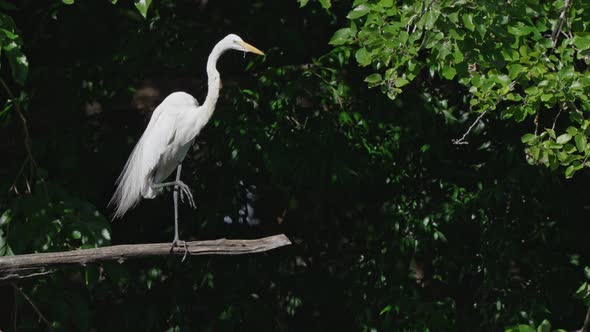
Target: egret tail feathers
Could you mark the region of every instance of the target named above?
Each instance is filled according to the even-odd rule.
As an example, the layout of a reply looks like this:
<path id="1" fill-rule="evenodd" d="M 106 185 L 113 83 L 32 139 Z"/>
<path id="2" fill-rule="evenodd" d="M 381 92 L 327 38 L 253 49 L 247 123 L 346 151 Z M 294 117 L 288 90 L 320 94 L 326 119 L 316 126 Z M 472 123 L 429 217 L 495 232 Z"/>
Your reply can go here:
<path id="1" fill-rule="evenodd" d="M 142 193 L 146 184 L 146 178 L 149 172 L 142 164 L 143 144 L 143 136 L 137 144 L 132 152 L 116 182 L 117 188 L 108 205 L 109 206 L 113 206 L 115 210 L 112 217 L 113 220 L 121 217 L 128 211 L 138 204 L 142 197 Z"/>

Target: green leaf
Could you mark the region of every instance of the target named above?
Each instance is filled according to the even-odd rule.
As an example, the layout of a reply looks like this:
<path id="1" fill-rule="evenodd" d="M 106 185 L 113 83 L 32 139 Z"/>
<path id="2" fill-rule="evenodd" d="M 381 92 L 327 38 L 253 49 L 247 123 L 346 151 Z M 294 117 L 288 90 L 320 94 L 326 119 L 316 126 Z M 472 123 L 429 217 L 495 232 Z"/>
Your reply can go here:
<path id="1" fill-rule="evenodd" d="M 348 13 L 347 18 L 353 20 L 351 19 L 356 19 L 361 17 L 365 15 L 370 11 L 370 7 L 369 6 L 365 4 L 361 4 Z"/>
<path id="2" fill-rule="evenodd" d="M 537 136 L 531 133 L 527 133 L 521 137 L 521 142 L 526 144 L 527 143 L 534 141 L 537 137 Z"/>
<path id="3" fill-rule="evenodd" d="M 441 232 L 437 230 L 437 231 L 434 232 L 433 236 L 434 240 L 440 240 L 442 242 L 447 242 L 447 239 L 445 235 Z"/>
<path id="4" fill-rule="evenodd" d="M 9 44 L 10 48 L 4 46 L 5 54 L 9 63 L 14 81 L 21 85 L 24 85 L 28 75 L 29 64 L 27 58 L 21 50 L 19 46 L 14 41 Z M 10 46 L 13 44 L 15 45 L 14 47 Z"/>
<path id="5" fill-rule="evenodd" d="M 535 332 L 535 330 L 531 327 L 528 325 L 526 325 L 522 324 L 515 327 L 507 331 L 514 332 Z"/>
<path id="6" fill-rule="evenodd" d="M 554 130 L 549 128 L 546 128 L 546 132 L 549 133 L 550 137 L 552 137 L 554 140 L 556 137 L 556 135 Z"/>
<path id="7" fill-rule="evenodd" d="M 464 56 L 462 52 L 458 49 L 457 49 L 451 54 L 453 54 L 453 58 L 455 63 L 459 63 L 463 62 L 464 58 Z"/>
<path id="8" fill-rule="evenodd" d="M 567 178 L 571 178 L 573 175 L 575 171 L 575 169 L 573 165 L 569 165 L 565 171 L 565 177 Z"/>
<path id="9" fill-rule="evenodd" d="M 509 77 L 506 75 L 496 75 L 492 76 L 491 74 L 490 79 L 491 79 L 497 83 L 501 84 L 503 86 L 507 86 L 509 85 L 511 81 Z"/>
<path id="10" fill-rule="evenodd" d="M 533 30 L 533 28 L 529 26 L 524 25 L 523 23 L 519 22 L 519 25 L 515 26 L 509 26 L 508 28 L 508 32 L 513 35 L 518 36 L 524 36 L 530 34 Z"/>
<path id="11" fill-rule="evenodd" d="M 321 5 L 324 9 L 329 9 L 331 6 L 331 0 L 319 0 L 319 1 Z"/>
<path id="12" fill-rule="evenodd" d="M 566 132 L 573 136 L 577 135 L 578 131 L 579 130 L 575 127 L 574 127 L 571 126 L 566 129 Z"/>
<path id="13" fill-rule="evenodd" d="M 553 98 L 553 94 L 541 94 L 541 98 L 540 96 L 541 101 L 546 102 L 552 99 Z"/>
<path id="14" fill-rule="evenodd" d="M 350 116 L 347 112 L 343 111 L 339 113 L 339 120 L 341 124 L 346 124 L 344 125 L 350 124 L 353 122 L 352 118 Z"/>
<path id="15" fill-rule="evenodd" d="M 353 38 L 355 34 L 352 30 L 351 28 L 344 28 L 336 31 L 332 37 L 329 42 L 330 45 L 332 45 L 336 46 L 345 44 Z"/>
<path id="16" fill-rule="evenodd" d="M 300 7 L 303 7 L 307 5 L 309 1 L 310 0 L 298 0 L 298 1 L 300 5 Z"/>
<path id="17" fill-rule="evenodd" d="M 112 5 L 113 4 L 115 4 L 119 1 L 117 0 L 111 0 Z"/>
<path id="18" fill-rule="evenodd" d="M 556 138 L 556 143 L 559 144 L 564 144 L 571 140 L 572 136 L 570 135 L 571 134 L 565 133 Z"/>
<path id="19" fill-rule="evenodd" d="M 538 332 L 551 332 L 551 325 L 547 320 L 543 320 L 543 322 L 538 326 L 537 331 Z"/>
<path id="20" fill-rule="evenodd" d="M 18 40 L 18 35 L 9 30 L 5 29 L 0 29 L 0 32 L 5 35 L 6 38 L 12 40 Z M 8 45 L 5 46 L 8 48 Z"/>
<path id="21" fill-rule="evenodd" d="M 471 31 L 474 31 L 475 27 L 474 23 L 473 22 L 473 16 L 471 13 L 467 13 L 462 15 L 462 18 L 464 26 Z"/>
<path id="22" fill-rule="evenodd" d="M 409 82 L 409 81 L 402 77 L 397 77 L 394 82 L 394 85 L 399 88 L 400 87 L 402 87 L 408 84 Z"/>
<path id="23" fill-rule="evenodd" d="M 391 311 L 393 309 L 392 305 L 388 305 L 382 309 L 379 314 L 380 315 L 382 315 L 386 313 Z"/>
<path id="24" fill-rule="evenodd" d="M 451 80 L 455 77 L 456 73 L 457 73 L 455 68 L 450 66 L 445 65 L 442 69 L 442 76 L 446 79 Z"/>
<path id="25" fill-rule="evenodd" d="M 519 54 L 516 50 L 512 49 L 504 49 L 500 51 L 502 52 L 501 53 L 506 61 L 515 61 L 519 59 Z"/>
<path id="26" fill-rule="evenodd" d="M 393 0 L 381 0 L 379 3 L 381 6 L 385 8 L 392 7 L 394 3 L 393 4 Z"/>
<path id="27" fill-rule="evenodd" d="M 135 0 L 135 6 L 142 16 L 145 18 L 147 17 L 147 12 L 148 10 L 152 0 Z"/>
<path id="28" fill-rule="evenodd" d="M 373 73 L 375 74 L 372 74 L 367 77 L 366 77 L 364 81 L 370 84 L 372 84 L 377 83 L 382 81 L 382 77 L 381 74 L 377 73 Z"/>
<path id="29" fill-rule="evenodd" d="M 582 35 L 576 34 L 573 39 L 573 44 L 574 42 L 575 47 L 581 50 L 585 50 L 590 48 L 590 35 Z"/>
<path id="30" fill-rule="evenodd" d="M 71 236 L 72 234 L 72 238 L 77 240 L 81 238 L 81 232 L 77 230 L 73 230 L 75 231 L 72 231 Z"/>
<path id="31" fill-rule="evenodd" d="M 366 48 L 361 48 L 355 53 L 355 57 L 357 61 L 361 66 L 365 66 L 370 64 L 371 62 L 371 58 L 370 54 L 367 50 Z"/>
<path id="32" fill-rule="evenodd" d="M 525 71 L 525 67 L 519 64 L 513 64 L 508 67 L 510 80 L 511 79 L 514 79 L 520 74 Z"/>
<path id="33" fill-rule="evenodd" d="M 431 10 L 427 12 L 424 17 L 425 23 L 424 27 L 429 30 L 431 30 L 438 19 L 438 18 L 440 14 L 441 13 Z"/>
<path id="34" fill-rule="evenodd" d="M 458 12 L 452 12 L 447 15 L 448 18 L 451 23 L 456 24 L 458 21 Z"/>
<path id="35" fill-rule="evenodd" d="M 537 146 L 534 146 L 530 148 L 530 152 L 534 160 L 538 160 L 539 158 L 540 153 L 541 149 Z"/>
<path id="36" fill-rule="evenodd" d="M 588 296 L 589 289 L 588 284 L 589 283 L 585 282 L 580 285 L 580 287 L 576 290 L 575 295 L 576 297 L 582 299 Z"/>
<path id="37" fill-rule="evenodd" d="M 587 142 L 587 138 L 586 137 L 583 133 L 580 133 L 575 136 L 575 140 L 576 148 L 577 148 L 579 152 L 583 152 L 585 150 Z"/>
<path id="38" fill-rule="evenodd" d="M 62 0 L 63 3 L 69 5 L 74 4 L 74 0 Z"/>

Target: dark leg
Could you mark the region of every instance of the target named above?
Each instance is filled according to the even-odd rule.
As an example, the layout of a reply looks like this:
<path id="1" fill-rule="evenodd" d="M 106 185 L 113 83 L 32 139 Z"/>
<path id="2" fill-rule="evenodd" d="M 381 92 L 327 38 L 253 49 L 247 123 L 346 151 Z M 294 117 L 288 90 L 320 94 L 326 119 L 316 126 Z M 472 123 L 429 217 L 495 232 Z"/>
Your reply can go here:
<path id="1" fill-rule="evenodd" d="M 174 209 L 174 237 L 171 250 L 172 251 L 174 247 L 181 243 L 184 245 L 185 253 L 182 259 L 183 262 L 188 254 L 188 248 L 185 241 L 179 241 L 178 222 L 178 203 L 179 185 L 175 185 L 173 193 Z M 180 182 L 181 169 L 181 165 L 177 166 L 176 183 Z"/>
<path id="2" fill-rule="evenodd" d="M 174 211 L 174 235 L 173 244 L 177 243 L 179 241 L 178 224 L 178 195 L 179 187 L 175 186 L 173 191 Z M 176 181 L 179 181 L 181 172 L 181 166 L 180 164 L 177 168 Z"/>

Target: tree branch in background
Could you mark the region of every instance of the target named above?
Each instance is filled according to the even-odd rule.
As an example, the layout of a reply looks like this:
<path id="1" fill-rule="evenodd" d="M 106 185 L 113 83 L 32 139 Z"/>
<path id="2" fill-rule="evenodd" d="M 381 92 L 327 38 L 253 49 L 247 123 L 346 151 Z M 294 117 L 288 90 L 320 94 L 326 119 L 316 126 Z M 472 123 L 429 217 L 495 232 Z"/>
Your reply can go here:
<path id="1" fill-rule="evenodd" d="M 567 106 L 565 102 L 564 102 L 557 113 L 553 121 L 552 128 L 553 131 L 554 129 L 558 119 L 563 109 L 568 107 Z"/>
<path id="2" fill-rule="evenodd" d="M 553 32 L 551 37 L 553 42 L 552 44 L 553 48 L 555 48 L 557 44 L 557 42 L 559 38 L 559 34 L 561 33 L 566 14 L 569 7 L 571 3 L 571 0 L 565 0 L 564 2 L 564 6 L 560 15 L 559 18 L 558 22 Z"/>
<path id="3" fill-rule="evenodd" d="M 11 283 L 15 291 L 15 304 L 16 302 L 16 294 L 19 293 L 31 306 L 38 315 L 41 320 L 49 327 L 51 327 L 51 324 L 30 298 L 27 294 L 22 291 L 15 283 Z M 17 316 L 16 315 L 16 310 L 15 312 L 15 317 L 14 315 L 15 321 L 15 327 L 16 325 L 16 320 Z"/>
<path id="4" fill-rule="evenodd" d="M 466 142 L 465 140 L 475 125 L 484 117 L 488 110 L 484 110 L 469 127 L 467 130 L 460 139 L 455 139 L 451 142 L 456 145 L 468 144 L 467 140 Z"/>
<path id="5" fill-rule="evenodd" d="M 34 173 L 37 168 L 37 165 L 33 157 L 31 145 L 32 145 L 29 131 L 27 121 L 23 114 L 21 110 L 19 101 L 4 80 L 0 77 L 0 83 L 4 89 L 7 95 L 7 97 L 13 101 L 15 110 L 21 120 L 23 126 L 24 140 L 24 144 L 26 153 L 26 157 L 24 162 L 20 169 L 12 186 L 11 189 L 18 193 L 17 185 L 18 179 L 26 167 L 29 162 L 31 166 L 30 171 L 30 177 L 28 180 L 25 176 L 25 181 L 27 184 L 27 189 L 29 193 L 31 190 L 30 183 L 33 179 Z"/>
<path id="6" fill-rule="evenodd" d="M 30 276 L 32 271 L 56 266 L 67 265 L 84 264 L 106 261 L 117 261 L 121 263 L 128 259 L 171 255 L 169 254 L 182 255 L 186 254 L 183 247 L 176 247 L 171 250 L 171 243 L 158 243 L 152 244 L 121 245 L 91 249 L 21 255 L 0 257 L 0 280 L 20 279 Z M 187 242 L 189 255 L 237 255 L 263 252 L 291 244 L 290 240 L 282 234 L 259 239 L 243 240 L 221 239 L 215 240 Z"/>
<path id="7" fill-rule="evenodd" d="M 457 139 L 453 139 L 452 142 L 453 144 L 458 145 L 469 144 L 469 142 L 465 141 L 466 138 L 469 134 L 473 128 L 485 115 L 490 109 L 495 109 L 498 105 L 503 99 L 504 98 L 499 98 L 494 104 L 494 105 L 489 107 L 482 112 L 470 126 L 466 132 L 465 132 L 461 138 Z M 521 73 L 517 75 L 517 76 L 508 86 L 508 91 L 512 91 L 514 88 L 518 80 L 522 77 L 523 73 Z M 489 95 L 489 93 L 485 95 Z"/>

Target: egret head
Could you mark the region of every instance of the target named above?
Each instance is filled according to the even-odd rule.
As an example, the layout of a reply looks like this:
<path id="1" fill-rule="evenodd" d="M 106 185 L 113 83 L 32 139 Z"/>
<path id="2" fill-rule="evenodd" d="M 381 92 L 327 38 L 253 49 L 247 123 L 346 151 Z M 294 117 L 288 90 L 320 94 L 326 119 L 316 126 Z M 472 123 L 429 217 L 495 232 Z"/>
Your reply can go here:
<path id="1" fill-rule="evenodd" d="M 234 34 L 230 34 L 224 38 L 224 41 L 228 48 L 240 51 L 246 52 L 250 52 L 261 55 L 264 55 L 264 53 L 255 47 L 249 44 L 244 41 L 238 36 Z"/>

